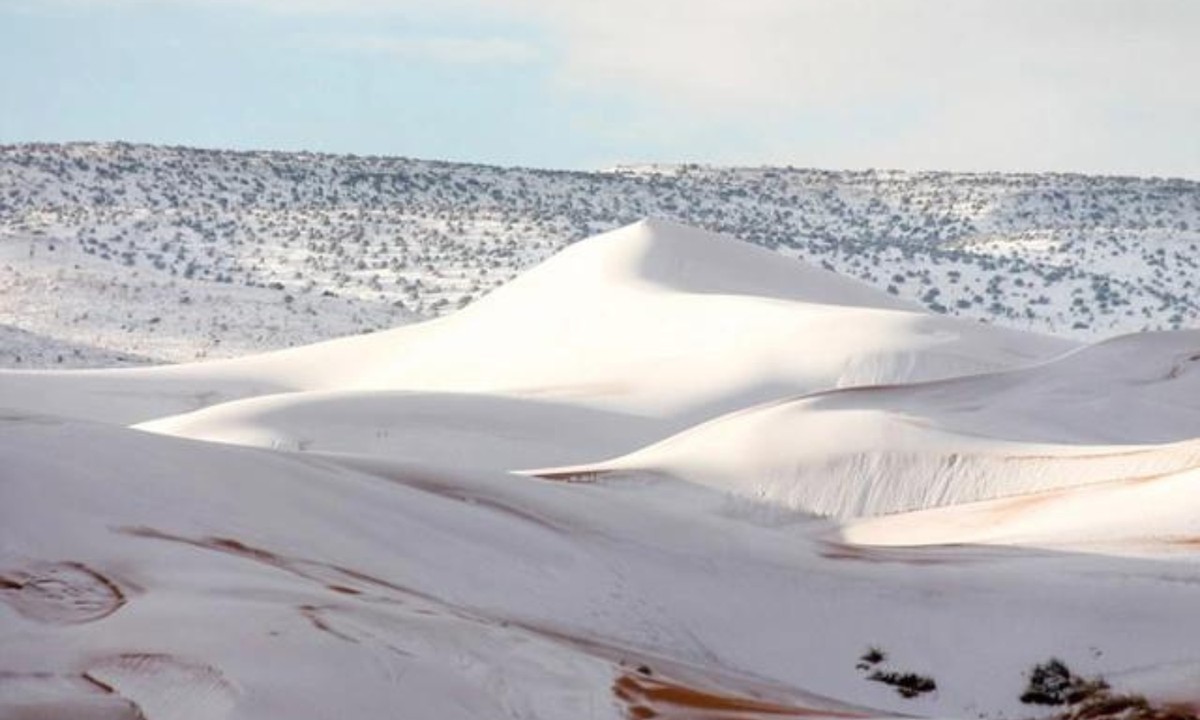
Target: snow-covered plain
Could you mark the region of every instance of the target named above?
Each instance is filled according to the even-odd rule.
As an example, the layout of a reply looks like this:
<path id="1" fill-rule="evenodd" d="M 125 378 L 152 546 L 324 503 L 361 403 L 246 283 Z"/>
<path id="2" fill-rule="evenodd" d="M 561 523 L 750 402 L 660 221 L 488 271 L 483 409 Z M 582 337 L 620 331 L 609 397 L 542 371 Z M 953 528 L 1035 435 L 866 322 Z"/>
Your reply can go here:
<path id="1" fill-rule="evenodd" d="M 1200 330 L 1134 334 L 1091 345 L 937 314 L 894 295 L 725 237 L 656 219 L 583 240 L 458 312 L 431 321 L 277 352 L 184 365 L 106 370 L 0 371 L 0 718 L 650 718 L 741 720 L 780 717 L 1042 717 L 1064 711 L 1020 702 L 1032 667 L 1052 657 L 1186 717 L 1200 706 L 1200 555 Z M 907 698 L 871 676 L 872 668 L 927 676 L 936 687 Z M 874 666 L 860 659 L 872 647 L 887 657 Z"/>

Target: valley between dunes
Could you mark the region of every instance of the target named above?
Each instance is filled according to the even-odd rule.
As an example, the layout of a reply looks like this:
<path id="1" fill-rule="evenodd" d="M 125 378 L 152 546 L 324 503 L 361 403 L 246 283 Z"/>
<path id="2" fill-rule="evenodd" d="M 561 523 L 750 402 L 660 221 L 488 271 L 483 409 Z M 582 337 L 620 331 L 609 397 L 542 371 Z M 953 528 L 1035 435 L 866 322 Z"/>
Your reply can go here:
<path id="1" fill-rule="evenodd" d="M 1200 329 L 1127 335 L 1089 344 L 938 315 L 870 287 L 741 242 L 665 221 L 648 220 L 576 243 L 459 312 L 428 322 L 288 350 L 213 362 L 117 370 L 0 371 L 0 717 L 177 720 L 288 718 L 702 718 L 859 717 L 1026 718 L 1055 716 L 1067 709 L 1020 702 L 1034 666 L 1055 656 L 1075 671 L 1186 717 L 1200 701 Z M 907 696 L 884 680 L 888 674 L 926 677 L 936 685 Z"/>

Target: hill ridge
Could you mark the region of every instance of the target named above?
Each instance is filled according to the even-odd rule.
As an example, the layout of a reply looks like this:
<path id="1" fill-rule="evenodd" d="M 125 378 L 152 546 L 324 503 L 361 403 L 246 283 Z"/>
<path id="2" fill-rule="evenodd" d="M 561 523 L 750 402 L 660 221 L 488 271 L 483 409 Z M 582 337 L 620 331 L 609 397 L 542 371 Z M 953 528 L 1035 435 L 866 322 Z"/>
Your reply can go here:
<path id="1" fill-rule="evenodd" d="M 454 312 L 575 241 L 652 216 L 702 227 L 856 279 L 936 312 L 1090 340 L 1124 332 L 1195 326 L 1200 319 L 1200 182 L 1056 175 L 929 174 L 680 166 L 609 172 L 527 170 L 397 158 L 195 150 L 138 145 L 48 145 L 5 146 L 0 155 L 0 323 L 48 339 L 44 352 L 0 350 L 0 365 L 55 366 L 59 346 L 98 348 L 82 365 L 124 354 L 162 361 L 234 356 L 382 328 Z"/>

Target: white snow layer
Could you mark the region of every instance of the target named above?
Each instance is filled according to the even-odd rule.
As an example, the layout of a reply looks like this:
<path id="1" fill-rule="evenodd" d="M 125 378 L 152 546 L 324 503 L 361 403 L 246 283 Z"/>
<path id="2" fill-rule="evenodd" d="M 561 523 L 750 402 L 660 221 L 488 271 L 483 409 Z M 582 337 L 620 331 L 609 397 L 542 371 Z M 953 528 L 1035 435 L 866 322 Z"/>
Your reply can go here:
<path id="1" fill-rule="evenodd" d="M 1195 331 L 1129 336 L 1092 346 L 930 315 L 886 294 L 735 241 L 663 222 L 643 222 L 577 244 L 466 309 L 438 321 L 254 357 L 171 367 L 0 375 L 0 716 L 224 720 L 272 718 L 757 718 L 839 713 L 861 716 L 1015 717 L 1036 714 L 1018 699 L 1032 665 L 1053 656 L 1157 702 L 1200 702 L 1197 486 L 1200 449 L 1200 335 Z M 887 667 L 936 678 L 936 691 L 908 700 L 855 667 L 869 646 L 887 651 Z"/>

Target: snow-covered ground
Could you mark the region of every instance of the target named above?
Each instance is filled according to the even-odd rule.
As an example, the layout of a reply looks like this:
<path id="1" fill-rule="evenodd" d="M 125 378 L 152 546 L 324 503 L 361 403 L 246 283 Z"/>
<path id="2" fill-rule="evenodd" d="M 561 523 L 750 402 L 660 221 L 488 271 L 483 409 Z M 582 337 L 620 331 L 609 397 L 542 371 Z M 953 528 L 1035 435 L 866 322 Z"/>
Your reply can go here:
<path id="1" fill-rule="evenodd" d="M 647 217 L 665 218 L 720 232 L 862 281 L 939 313 L 1092 341 L 1132 331 L 1194 327 L 1200 319 L 1200 184 L 1183 180 L 1077 176 L 824 171 L 787 168 L 636 167 L 594 172 L 556 172 L 389 158 L 167 148 L 118 144 L 0 146 L 0 334 L 11 328 L 36 336 L 40 343 L 0 344 L 0 367 L 111 366 L 136 357 L 164 363 L 230 357 L 303 344 L 452 313 L 575 241 Z"/>
<path id="2" fill-rule="evenodd" d="M 0 371 L 0 717 L 199 719 L 394 717 L 431 718 L 651 718 L 739 720 L 791 717 L 1043 718 L 1070 710 L 1021 702 L 1034 666 L 1057 656 L 1075 672 L 1191 718 L 1200 704 L 1200 554 L 1200 331 L 1147 332 L 1089 344 L 929 312 L 909 300 L 734 239 L 659 220 L 641 222 L 578 242 L 459 312 L 399 328 L 230 360 L 104 370 Z M 909 697 L 887 681 L 913 685 Z"/>

